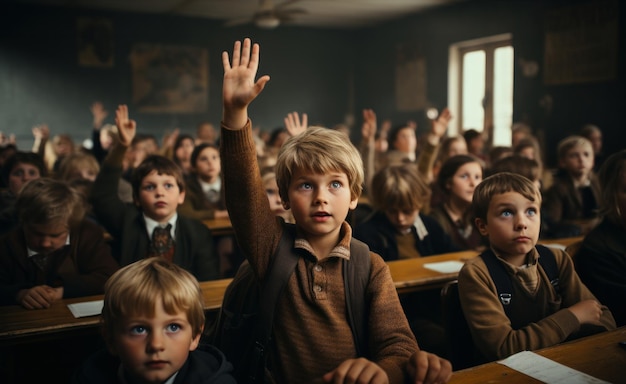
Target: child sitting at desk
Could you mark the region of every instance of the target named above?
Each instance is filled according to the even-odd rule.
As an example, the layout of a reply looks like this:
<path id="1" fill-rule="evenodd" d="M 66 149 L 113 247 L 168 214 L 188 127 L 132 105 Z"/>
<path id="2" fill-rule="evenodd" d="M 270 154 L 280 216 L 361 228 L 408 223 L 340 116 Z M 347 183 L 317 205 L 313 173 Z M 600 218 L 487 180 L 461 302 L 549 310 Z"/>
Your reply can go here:
<path id="1" fill-rule="evenodd" d="M 199 221 L 179 215 L 176 208 L 185 200 L 185 187 L 181 168 L 168 158 L 157 155 L 150 155 L 132 171 L 132 184 L 134 205 L 124 203 L 118 197 L 117 186 L 122 174 L 122 163 L 127 147 L 131 144 L 136 133 L 136 121 L 129 119 L 127 106 L 121 104 L 116 112 L 116 123 L 119 134 L 119 142 L 110 152 L 105 160 L 93 186 L 91 196 L 94 211 L 98 220 L 113 237 L 115 246 L 115 255 L 123 266 L 147 257 L 163 257 L 188 270 L 200 281 L 210 280 L 219 278 L 219 264 L 210 230 Z"/>
<path id="2" fill-rule="evenodd" d="M 82 199 L 78 192 L 63 182 L 47 178 L 40 178 L 28 182 L 21 191 L 16 202 L 19 225 L 0 239 L 0 305 L 10 305 L 19 304 L 28 309 L 37 309 L 48 308 L 54 302 L 61 299 L 101 294 L 106 280 L 118 269 L 118 265 L 111 255 L 110 249 L 104 238 L 102 229 L 96 224 L 84 218 Z"/>
<path id="3" fill-rule="evenodd" d="M 602 306 L 580 280 L 574 269 L 570 256 L 561 250 L 537 246 L 541 223 L 541 195 L 535 184 L 521 175 L 505 172 L 501 172 L 486 178 L 476 187 L 471 207 L 476 226 L 480 232 L 489 241 L 490 248 L 478 257 L 467 261 L 459 273 L 458 283 L 461 305 L 476 347 L 487 360 L 501 359 L 524 350 L 533 350 L 554 345 L 569 339 L 616 328 L 615 322 L 611 313 L 606 306 Z"/>
<path id="4" fill-rule="evenodd" d="M 197 280 L 187 271 L 160 258 L 149 258 L 131 264 L 121 269 L 110 278 L 105 287 L 104 306 L 102 312 L 103 335 L 108 351 L 102 350 L 90 356 L 73 376 L 73 384 L 110 384 L 141 383 L 180 384 L 199 383 L 235 384 L 235 380 L 230 373 L 233 367 L 225 358 L 222 352 L 210 345 L 201 345 L 200 340 L 205 323 L 203 296 Z"/>
<path id="5" fill-rule="evenodd" d="M 360 154 L 342 132 L 318 127 L 292 137 L 281 147 L 276 166 L 277 181 L 284 204 L 291 209 L 295 219 L 297 233 L 291 252 L 298 256 L 297 265 L 276 304 L 276 317 L 281 323 L 272 330 L 272 342 L 267 351 L 271 377 L 276 383 L 333 382 L 404 383 L 409 379 L 423 383 L 447 382 L 451 375 L 451 364 L 437 356 L 420 350 L 403 313 L 388 267 L 378 255 L 370 253 L 370 272 L 367 277 L 366 304 L 368 342 L 363 356 L 358 354 L 357 347 L 347 316 L 342 259 L 351 262 L 351 226 L 345 221 L 350 208 L 355 208 L 362 190 L 363 166 Z M 247 39 L 234 43 L 232 62 L 225 51 L 222 56 L 224 70 L 223 91 L 223 114 L 220 149 L 223 162 L 227 205 L 237 238 L 255 275 L 262 284 L 267 277 L 269 264 L 283 234 L 291 229 L 272 213 L 262 183 L 248 111 L 248 106 L 261 92 L 269 80 L 269 75 L 256 79 L 260 47 Z"/>

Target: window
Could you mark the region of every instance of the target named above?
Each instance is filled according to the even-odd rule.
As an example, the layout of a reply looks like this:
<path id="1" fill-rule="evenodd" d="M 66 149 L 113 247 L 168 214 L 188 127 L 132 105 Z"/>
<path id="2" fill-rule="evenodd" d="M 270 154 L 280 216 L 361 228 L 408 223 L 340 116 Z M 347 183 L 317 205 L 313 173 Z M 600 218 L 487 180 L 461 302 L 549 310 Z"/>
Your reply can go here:
<path id="1" fill-rule="evenodd" d="M 510 34 L 496 36 L 453 44 L 450 48 L 449 83 L 449 107 L 454 117 L 452 129 L 458 134 L 462 134 L 466 129 L 474 129 L 484 132 L 490 143 L 494 146 L 511 144 L 511 130 L 513 110 L 513 86 L 514 54 L 511 42 L 512 38 Z"/>

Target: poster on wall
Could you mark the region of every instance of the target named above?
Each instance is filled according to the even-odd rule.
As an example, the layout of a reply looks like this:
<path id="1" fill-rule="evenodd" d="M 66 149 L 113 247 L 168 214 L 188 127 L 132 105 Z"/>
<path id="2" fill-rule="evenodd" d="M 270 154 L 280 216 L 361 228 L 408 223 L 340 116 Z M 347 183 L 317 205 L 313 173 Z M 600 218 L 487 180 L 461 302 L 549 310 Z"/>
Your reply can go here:
<path id="1" fill-rule="evenodd" d="M 78 66 L 101 68 L 111 68 L 114 64 L 114 49 L 113 24 L 110 19 L 100 18 L 81 17 L 77 19 L 77 40 Z"/>
<path id="2" fill-rule="evenodd" d="M 406 44 L 397 46 L 396 55 L 395 84 L 395 91 L 396 107 L 398 111 L 415 111 L 423 109 L 427 107 L 426 87 L 426 61 L 412 45 Z"/>
<path id="3" fill-rule="evenodd" d="M 197 113 L 208 112 L 208 52 L 205 48 L 148 44 L 138 44 L 133 47 L 131 55 L 133 103 L 139 112 L 150 113 Z"/>
<path id="4" fill-rule="evenodd" d="M 545 21 L 546 31 L 545 37 L 544 74 L 544 83 L 550 85 L 608 81 L 616 78 L 617 74 L 618 52 L 618 2 L 614 0 L 585 3 L 578 5 L 557 8 L 547 13 Z"/>

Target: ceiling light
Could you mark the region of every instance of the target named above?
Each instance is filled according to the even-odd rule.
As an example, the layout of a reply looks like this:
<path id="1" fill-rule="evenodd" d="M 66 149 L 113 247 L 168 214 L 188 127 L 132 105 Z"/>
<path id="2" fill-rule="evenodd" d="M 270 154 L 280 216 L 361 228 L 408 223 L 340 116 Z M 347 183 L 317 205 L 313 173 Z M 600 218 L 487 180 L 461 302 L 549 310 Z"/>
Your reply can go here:
<path id="1" fill-rule="evenodd" d="M 272 29 L 278 27 L 280 23 L 280 21 L 277 17 L 269 15 L 267 16 L 260 16 L 255 19 L 255 25 L 260 28 L 268 29 Z"/>

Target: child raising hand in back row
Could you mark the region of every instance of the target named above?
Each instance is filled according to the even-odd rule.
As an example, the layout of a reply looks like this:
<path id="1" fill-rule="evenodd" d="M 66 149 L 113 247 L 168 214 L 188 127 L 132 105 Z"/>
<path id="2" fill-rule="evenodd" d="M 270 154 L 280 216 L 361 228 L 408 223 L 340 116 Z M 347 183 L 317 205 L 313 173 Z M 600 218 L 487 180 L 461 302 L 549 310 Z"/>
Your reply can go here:
<path id="1" fill-rule="evenodd" d="M 342 133 L 329 129 L 316 127 L 291 138 L 281 147 L 276 166 L 277 182 L 283 205 L 291 210 L 295 219 L 296 233 L 291 252 L 299 256 L 297 265 L 276 305 L 277 321 L 281 325 L 273 327 L 268 366 L 273 381 L 278 383 L 321 382 L 404 383 L 409 378 L 418 383 L 446 382 L 451 376 L 450 362 L 420 350 L 407 322 L 388 268 L 381 256 L 370 252 L 371 267 L 366 292 L 368 347 L 364 356 L 359 356 L 347 317 L 346 298 L 342 270 L 342 259 L 350 263 L 352 230 L 346 219 L 349 210 L 356 207 L 363 183 L 363 165 L 358 151 Z M 272 257 L 284 232 L 288 231 L 287 225 L 270 210 L 256 159 L 255 143 L 247 110 L 249 105 L 263 90 L 270 78 L 266 74 L 255 81 L 259 60 L 260 46 L 245 38 L 243 43 L 235 42 L 232 60 L 225 51 L 222 56 L 224 69 L 221 150 L 225 186 L 228 191 L 226 203 L 234 230 L 245 255 L 262 287 Z"/>

